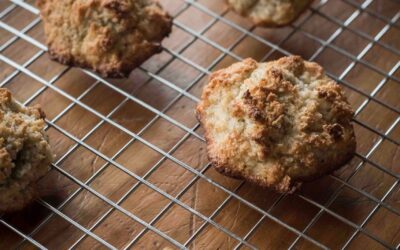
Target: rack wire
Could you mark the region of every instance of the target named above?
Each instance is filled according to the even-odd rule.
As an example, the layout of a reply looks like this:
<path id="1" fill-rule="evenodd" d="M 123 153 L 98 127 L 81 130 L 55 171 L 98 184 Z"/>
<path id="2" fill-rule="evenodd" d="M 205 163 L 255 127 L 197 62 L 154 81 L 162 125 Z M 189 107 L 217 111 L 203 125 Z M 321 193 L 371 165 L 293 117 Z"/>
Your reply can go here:
<path id="1" fill-rule="evenodd" d="M 0 46 L 0 67 L 5 73 L 1 77 L 0 87 L 7 87 L 19 76 L 27 77 L 41 85 L 34 92 L 25 97 L 23 105 L 30 105 L 48 90 L 56 93 L 70 103 L 47 120 L 47 130 L 51 129 L 71 141 L 71 145 L 62 153 L 52 165 L 52 170 L 75 184 L 77 188 L 62 201 L 56 204 L 44 198 L 37 201 L 37 205 L 49 212 L 33 226 L 27 229 L 13 223 L 12 219 L 4 215 L 0 217 L 0 224 L 18 238 L 11 246 L 19 248 L 31 245 L 44 250 L 51 240 L 37 236 L 56 217 L 61 218 L 67 225 L 71 225 L 81 232 L 80 236 L 72 240 L 68 248 L 79 248 L 89 238 L 97 242 L 98 246 L 111 249 L 132 249 L 151 232 L 167 244 L 180 249 L 195 248 L 194 242 L 203 236 L 210 227 L 230 238 L 235 243 L 230 243 L 234 249 L 251 248 L 261 248 L 254 239 L 256 232 L 270 220 L 294 235 L 286 247 L 293 249 L 309 244 L 314 247 L 325 249 L 332 247 L 320 235 L 311 233 L 313 228 L 327 215 L 350 228 L 350 232 L 337 247 L 345 249 L 350 247 L 360 236 L 383 248 L 400 248 L 399 227 L 394 220 L 400 218 L 399 196 L 400 176 L 399 163 L 394 161 L 392 167 L 375 158 L 386 142 L 399 151 L 399 138 L 396 134 L 400 121 L 399 98 L 394 101 L 380 97 L 380 92 L 391 84 L 398 87 L 399 81 L 400 52 L 395 35 L 399 33 L 400 3 L 393 0 L 386 0 L 395 7 L 390 16 L 383 14 L 373 7 L 382 5 L 382 1 L 374 0 L 359 1 L 351 0 L 341 0 L 344 9 L 338 11 L 352 10 L 346 15 L 334 15 L 323 9 L 334 2 L 325 0 L 317 1 L 298 21 L 286 28 L 284 36 L 278 41 L 264 37 L 257 28 L 235 18 L 228 9 L 214 10 L 213 1 L 175 0 L 164 1 L 165 5 L 179 6 L 174 12 L 174 33 L 179 32 L 190 37 L 176 47 L 163 46 L 163 57 L 153 59 L 161 65 L 155 69 L 145 64 L 134 72 L 147 76 L 143 86 L 155 80 L 160 86 L 177 94 L 163 107 L 159 107 L 123 88 L 121 84 L 102 78 L 86 69 L 80 71 L 94 82 L 77 96 L 66 91 L 59 84 L 65 76 L 73 73 L 71 68 L 65 67 L 49 77 L 43 77 L 30 68 L 48 51 L 43 42 L 32 31 L 40 25 L 39 12 L 31 1 L 12 0 L 0 6 L 0 30 L 10 35 Z M 193 106 L 199 101 L 198 94 L 192 90 L 201 85 L 210 72 L 224 64 L 226 57 L 233 61 L 244 59 L 236 50 L 245 39 L 250 39 L 270 49 L 260 60 L 265 61 L 280 56 L 296 53 L 286 45 L 299 34 L 317 46 L 307 59 L 316 61 L 327 51 L 332 51 L 346 60 L 345 67 L 338 72 L 330 72 L 327 63 L 327 74 L 362 99 L 355 107 L 354 125 L 374 137 L 366 149 L 358 150 L 347 174 L 333 174 L 329 177 L 338 184 L 338 188 L 331 192 L 327 198 L 322 200 L 305 192 L 295 194 L 296 199 L 313 207 L 316 211 L 302 227 L 294 226 L 274 212 L 290 195 L 270 195 L 273 200 L 268 208 L 262 207 L 252 200 L 241 195 L 241 190 L 248 184 L 240 182 L 232 187 L 210 176 L 210 163 L 195 166 L 180 159 L 175 154 L 191 140 L 205 144 L 198 123 L 189 124 L 175 117 L 169 112 L 176 104 L 184 99 Z M 89 225 L 83 225 L 63 210 L 83 192 L 94 196 L 108 207 Z M 122 205 L 143 186 L 161 196 L 167 202 L 149 219 L 144 219 Z M 226 196 L 208 214 L 187 204 L 183 199 L 189 190 L 200 181 L 205 182 Z M 140 228 L 135 235 L 118 246 L 109 238 L 102 237 L 96 230 L 115 212 L 123 214 L 125 219 Z M 194 176 L 177 192 L 172 194 L 152 182 L 150 177 L 157 173 L 167 160 Z M 218 221 L 224 211 L 234 200 L 260 215 L 245 233 L 238 233 Z M 159 223 L 174 207 L 178 207 L 201 221 L 184 240 L 159 227 Z M 117 159 L 137 142 L 160 155 L 159 159 L 141 175 Z M 110 167 L 117 169 L 134 181 L 124 193 L 116 199 L 109 197 L 98 190 L 93 184 L 100 177 L 107 174 Z M 350 190 L 372 205 L 366 214 L 356 222 L 335 210 L 334 205 L 345 190 Z M 77 153 L 84 149 L 103 161 L 84 182 L 63 166 L 70 156 Z M 118 129 L 130 138 L 111 154 L 103 152 L 87 141 L 105 125 Z M 154 114 L 141 129 L 134 131 L 124 124 L 112 119 L 125 105 L 133 103 L 144 110 Z M 379 197 L 367 188 L 355 185 L 353 180 L 368 166 L 393 180 Z M 93 126 L 80 136 L 62 125 L 61 121 L 76 107 L 97 118 Z M 181 131 L 179 138 L 168 149 L 149 139 L 148 133 L 160 120 Z M 86 102 L 86 98 L 98 88 L 104 88 L 121 96 L 119 103 L 106 112 L 98 110 Z M 394 226 L 390 226 L 392 238 L 383 237 L 368 226 L 382 208 L 391 213 Z M 184 85 L 162 73 L 176 61 L 199 73 Z M 383 128 L 362 118 L 372 102 L 393 116 L 389 124 Z M 360 66 L 383 78 L 366 91 L 349 77 Z M 220 54 L 205 66 L 188 56 L 187 52 L 194 49 L 198 41 Z M 395 63 L 387 67 L 376 66 L 365 57 L 378 46 L 395 57 Z M 16 60 L 6 51 L 16 45 L 20 40 L 36 48 L 35 53 L 24 61 Z M 226 46 L 208 34 L 217 25 L 223 25 L 228 29 L 238 33 L 233 42 Z M 345 32 L 366 41 L 360 50 L 354 54 L 336 42 Z M 309 30 L 307 25 L 315 18 L 321 18 L 335 27 L 328 36 L 323 38 Z M 382 24 L 374 34 L 352 26 L 363 15 Z M 199 28 L 184 22 L 179 18 L 189 11 L 194 11 L 207 22 Z M 16 26 L 6 20 L 17 11 L 25 11 L 33 16 L 28 23 Z M 386 42 L 383 38 L 393 30 L 398 33 L 391 34 L 393 42 Z M 87 169 L 92 166 L 80 166 Z M 0 235 L 0 247 L 3 239 Z"/>

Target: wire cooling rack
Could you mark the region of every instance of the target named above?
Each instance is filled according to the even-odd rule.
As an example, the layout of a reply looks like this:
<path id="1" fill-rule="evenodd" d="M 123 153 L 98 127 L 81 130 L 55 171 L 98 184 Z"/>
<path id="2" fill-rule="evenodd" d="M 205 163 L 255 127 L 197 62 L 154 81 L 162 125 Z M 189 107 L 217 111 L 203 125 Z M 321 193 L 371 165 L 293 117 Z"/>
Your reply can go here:
<path id="1" fill-rule="evenodd" d="M 292 25 L 281 29 L 264 29 L 255 27 L 228 10 L 220 1 L 166 0 L 162 2 L 175 18 L 173 34 L 165 42 L 162 54 L 155 56 L 133 72 L 128 80 L 104 79 L 89 71 L 61 66 L 48 60 L 38 11 L 32 1 L 13 0 L 0 2 L 0 87 L 10 88 L 25 105 L 40 103 L 48 115 L 47 129 L 57 154 L 52 171 L 40 181 L 56 187 L 26 211 L 13 215 L 1 215 L 0 220 L 0 248 L 109 248 L 113 249 L 148 248 L 208 248 L 212 249 L 299 248 L 400 248 L 400 159 L 399 155 L 400 121 L 400 61 L 400 3 L 393 0 L 368 0 L 318 1 Z M 211 71 L 248 56 L 264 61 L 291 54 L 299 54 L 324 66 L 329 76 L 336 80 L 344 87 L 355 110 L 354 123 L 358 139 L 356 158 L 342 170 L 319 181 L 305 185 L 303 190 L 293 195 L 279 195 L 269 191 L 261 191 L 246 183 L 215 174 L 205 159 L 204 138 L 193 114 L 201 89 Z"/>

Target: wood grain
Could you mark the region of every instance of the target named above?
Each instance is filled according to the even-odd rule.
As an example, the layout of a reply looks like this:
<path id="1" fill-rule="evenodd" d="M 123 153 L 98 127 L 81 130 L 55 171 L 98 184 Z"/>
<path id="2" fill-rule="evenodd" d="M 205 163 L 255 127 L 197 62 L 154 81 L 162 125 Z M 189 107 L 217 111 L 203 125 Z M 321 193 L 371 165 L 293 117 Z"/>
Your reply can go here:
<path id="1" fill-rule="evenodd" d="M 105 116 L 115 109 L 110 119 L 193 168 L 204 173 L 207 177 L 294 228 L 302 232 L 319 211 L 318 207 L 300 197 L 305 197 L 325 207 L 332 195 L 338 192 L 338 196 L 327 208 L 359 226 L 378 203 L 348 187 L 341 188 L 340 179 L 380 200 L 397 180 L 397 185 L 383 202 L 400 212 L 400 187 L 397 179 L 367 162 L 353 175 L 362 160 L 356 157 L 346 166 L 335 174 L 305 185 L 299 193 L 285 196 L 273 207 L 280 195 L 221 175 L 211 168 L 205 168 L 208 164 L 204 142 L 151 111 L 84 73 L 79 69 L 71 68 L 52 84 Z M 172 55 L 169 50 L 198 65 L 211 71 L 233 64 L 235 59 L 183 29 L 181 25 L 194 32 L 202 32 L 209 23 L 215 21 L 203 34 L 205 38 L 241 57 L 252 57 L 261 61 L 269 53 L 268 61 L 283 55 L 264 43 L 191 6 L 180 12 L 186 6 L 182 0 L 162 0 L 162 4 L 175 18 L 176 24 L 171 35 L 164 43 L 166 50 L 150 59 L 126 79 L 107 79 L 116 87 L 159 110 L 169 117 L 202 135 L 193 112 L 196 103 L 146 73 L 151 72 L 199 97 L 208 75 Z M 208 218 L 229 197 L 227 193 L 187 170 L 137 140 L 133 141 L 118 156 L 114 155 L 132 139 L 130 135 L 62 96 L 50 88 L 47 88 L 28 105 L 41 104 L 50 121 L 72 104 L 70 109 L 55 121 L 56 125 L 94 149 L 111 158 L 121 167 L 147 180 L 174 198 L 194 179 L 194 184 L 179 196 L 179 200 Z M 153 225 L 183 244 L 203 225 L 204 220 L 158 193 L 71 139 L 51 125 L 47 130 L 58 160 L 71 149 L 76 148 L 57 165 L 82 182 L 87 182 L 92 175 L 101 170 L 88 184 L 94 190 L 114 202 L 118 202 L 133 186 L 138 185 L 119 205 L 148 223 L 168 205 L 168 211 Z M 255 28 L 246 20 L 228 10 L 223 1 L 199 0 L 199 3 L 252 33 L 292 53 L 309 58 L 323 45 L 316 39 L 327 40 L 340 26 L 325 16 L 344 22 L 357 10 L 345 1 L 328 1 L 317 13 L 308 11 L 293 25 L 299 25 L 307 16 L 312 15 L 300 28 L 286 27 L 278 29 Z M 375 43 L 362 59 L 379 71 L 358 62 L 343 79 L 345 91 L 355 110 L 369 98 L 354 90 L 355 88 L 369 95 L 399 61 L 400 30 L 398 22 L 381 37 L 380 42 L 397 50 L 397 54 Z M 76 191 L 81 190 L 61 208 L 61 212 L 88 229 L 112 207 L 53 168 L 39 183 L 44 200 L 56 208 Z M 400 82 L 389 79 L 374 97 L 378 100 L 392 106 L 394 111 L 371 99 L 355 118 L 372 129 L 355 122 L 359 154 L 366 155 L 381 137 L 374 130 L 385 133 L 398 118 Z M 370 41 L 346 28 L 314 58 L 337 78 L 347 68 Z M 92 232 L 118 248 L 123 248 L 145 228 L 120 211 L 113 210 Z M 262 218 L 262 214 L 235 198 L 231 198 L 212 220 L 242 238 Z M 76 242 L 84 233 L 57 215 L 53 215 L 31 237 L 50 249 L 66 249 Z M 341 248 L 356 229 L 325 211 L 305 233 L 330 248 Z M 298 235 L 266 217 L 247 241 L 260 249 L 280 249 L 289 247 Z M 400 243 L 400 217 L 381 205 L 364 227 L 371 234 L 393 247 Z M 37 201 L 23 211 L 3 216 L 3 219 L 24 233 L 29 234 L 52 212 Z M 203 229 L 188 246 L 193 249 L 231 249 L 239 242 L 208 222 Z M 374 162 L 396 174 L 400 174 L 400 146 L 385 139 L 368 158 Z M 24 102 L 44 86 L 21 72 L 5 84 L 19 101 Z M 28 42 L 19 39 L 0 53 L 22 65 L 40 50 Z M 44 52 L 28 69 L 47 81 L 64 71 L 66 67 L 51 61 Z M 363 12 L 348 26 L 373 37 L 388 23 Z M 1 224 L 0 229 L 0 249 L 34 249 L 28 241 L 21 244 L 21 238 Z M 162 249 L 172 244 L 147 229 L 134 245 L 133 249 Z M 38 17 L 19 7 L 0 20 L 19 30 Z M 390 0 L 376 0 L 367 8 L 389 20 L 400 10 L 400 3 Z M 358 233 L 348 247 L 355 249 L 383 249 L 383 246 L 363 233 Z M 77 245 L 77 249 L 104 249 L 102 245 L 90 237 L 86 237 Z M 14 68 L 0 60 L 0 82 L 14 73 Z M 40 23 L 26 34 L 43 43 L 42 23 Z M 313 249 L 318 247 L 301 237 L 295 249 Z M 396 142 L 400 142 L 400 124 L 387 136 Z M 0 46 L 14 36 L 0 28 Z M 11 4 L 7 1 L 0 1 L 0 12 Z M 400 80 L 400 69 L 392 75 Z M 100 122 L 98 128 L 87 136 Z M 340 53 L 337 48 L 349 54 Z M 148 173 L 157 164 L 156 169 Z"/>

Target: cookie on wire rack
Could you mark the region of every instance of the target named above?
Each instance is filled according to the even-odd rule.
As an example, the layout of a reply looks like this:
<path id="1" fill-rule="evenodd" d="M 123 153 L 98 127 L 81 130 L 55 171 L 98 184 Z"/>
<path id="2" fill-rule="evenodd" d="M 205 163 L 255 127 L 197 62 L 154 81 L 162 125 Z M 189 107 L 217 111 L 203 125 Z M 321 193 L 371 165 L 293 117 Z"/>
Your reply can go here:
<path id="1" fill-rule="evenodd" d="M 355 152 L 356 142 L 352 122 L 353 112 L 340 86 L 333 80 L 326 76 L 322 67 L 316 63 L 305 61 L 300 56 L 292 56 L 265 63 L 259 63 L 249 58 L 213 73 L 207 86 L 203 90 L 202 99 L 197 108 L 197 116 L 205 130 L 208 155 L 213 166 L 220 172 L 228 176 L 240 178 L 264 187 L 272 188 L 280 192 L 293 192 L 303 181 L 309 181 L 334 171 L 350 160 Z"/>
<path id="2" fill-rule="evenodd" d="M 35 186 L 35 182 L 40 178 L 46 174 L 49 169 L 53 156 L 49 143 L 48 138 L 44 131 L 45 124 L 44 119 L 44 113 L 37 107 L 23 107 L 14 101 L 8 89 L 0 88 L 0 213 L 6 212 L 10 212 L 22 209 L 36 198 L 37 194 Z"/>
<path id="3" fill-rule="evenodd" d="M 312 0 L 226 0 L 229 6 L 236 12 L 245 17 L 248 17 L 255 25 L 269 27 L 277 27 L 287 25 L 291 23 L 311 4 Z"/>
<path id="4" fill-rule="evenodd" d="M 155 54 L 161 52 L 161 41 L 171 32 L 172 18 L 162 9 L 157 0 L 79 0 L 75 1 L 65 0 L 37 0 L 44 26 L 49 53 L 51 58 L 63 64 L 88 68 L 106 77 L 113 77 L 118 78 L 128 76 L 131 71 Z"/>

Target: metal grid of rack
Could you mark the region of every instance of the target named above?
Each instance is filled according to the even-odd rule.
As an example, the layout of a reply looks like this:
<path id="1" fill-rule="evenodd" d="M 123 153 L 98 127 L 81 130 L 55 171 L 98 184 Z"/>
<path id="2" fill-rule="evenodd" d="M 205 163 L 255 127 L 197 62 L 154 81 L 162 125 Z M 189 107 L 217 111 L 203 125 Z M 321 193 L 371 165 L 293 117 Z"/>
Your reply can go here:
<path id="1" fill-rule="evenodd" d="M 141 225 L 142 229 L 123 246 L 124 250 L 133 247 L 147 232 L 151 231 L 178 248 L 189 248 L 192 242 L 210 225 L 237 241 L 235 248 L 256 248 L 249 240 L 264 221 L 268 219 L 280 225 L 295 235 L 294 240 L 290 242 L 289 248 L 294 249 L 300 241 L 307 241 L 315 247 L 328 248 L 324 243 L 307 233 L 324 214 L 328 214 L 354 230 L 341 247 L 346 248 L 361 234 L 376 242 L 383 248 L 400 248 L 400 242 L 388 242 L 365 227 L 380 208 L 384 208 L 400 218 L 400 208 L 387 201 L 388 197 L 398 193 L 400 178 L 400 169 L 391 168 L 373 159 L 373 154 L 385 141 L 389 142 L 399 149 L 399 139 L 391 135 L 400 125 L 399 99 L 394 105 L 377 96 L 389 81 L 400 84 L 400 80 L 396 75 L 400 65 L 399 61 L 389 69 L 378 67 L 364 58 L 377 44 L 395 56 L 400 56 L 398 46 L 380 41 L 391 29 L 399 30 L 400 10 L 391 17 L 384 16 L 370 8 L 377 0 L 356 1 L 352 0 L 343 0 L 343 4 L 353 7 L 352 13 L 342 20 L 320 10 L 330 1 L 319 1 L 297 22 L 290 26 L 290 31 L 278 42 L 272 42 L 256 32 L 255 26 L 244 27 L 228 17 L 229 10 L 219 13 L 207 7 L 206 1 L 183 0 L 173 16 L 177 17 L 190 8 L 210 18 L 208 23 L 199 29 L 195 29 L 176 18 L 174 22 L 175 28 L 191 37 L 177 49 L 164 47 L 164 53 L 170 56 L 161 67 L 154 71 L 140 67 L 150 80 L 154 80 L 178 94 L 168 105 L 160 109 L 131 94 L 109 80 L 100 77 L 87 70 L 82 70 L 86 75 L 94 80 L 93 84 L 77 96 L 68 93 L 56 84 L 71 68 L 66 68 L 47 79 L 32 71 L 29 67 L 46 52 L 47 47 L 29 32 L 40 23 L 39 12 L 31 1 L 10 0 L 0 14 L 0 28 L 13 36 L 0 46 L 0 61 L 13 69 L 6 74 L 0 83 L 0 87 L 6 87 L 17 75 L 23 75 L 41 84 L 37 91 L 25 99 L 24 104 L 29 105 L 46 90 L 50 89 L 71 102 L 47 122 L 48 126 L 72 141 L 73 145 L 60 156 L 51 167 L 80 187 L 56 206 L 43 199 L 37 202 L 52 212 L 27 233 L 0 216 L 0 224 L 22 237 L 18 247 L 28 243 L 43 250 L 47 247 L 35 238 L 35 233 L 45 226 L 54 215 L 60 217 L 83 233 L 69 248 L 76 248 L 86 238 L 92 238 L 106 248 L 114 249 L 118 248 L 94 232 L 96 228 L 114 211 L 118 211 L 134 222 Z M 329 176 L 341 185 L 337 188 L 325 202 L 319 202 L 301 193 L 295 195 L 300 199 L 319 209 L 302 229 L 294 227 L 270 212 L 288 195 L 279 195 L 268 209 L 264 209 L 244 198 L 236 192 L 245 184 L 242 182 L 234 188 L 229 188 L 210 178 L 205 172 L 211 167 L 209 163 L 197 168 L 175 157 L 174 152 L 191 137 L 204 143 L 204 139 L 198 129 L 200 124 L 189 126 L 168 114 L 168 110 L 183 96 L 195 104 L 200 99 L 190 91 L 205 77 L 227 56 L 239 61 L 243 58 L 235 51 L 235 47 L 247 37 L 271 48 L 260 60 L 269 60 L 276 52 L 280 55 L 291 55 L 292 51 L 284 47 L 285 42 L 293 38 L 298 32 L 317 45 L 317 49 L 306 59 L 314 60 L 328 49 L 338 53 L 349 61 L 344 69 L 337 73 L 326 73 L 345 87 L 363 97 L 363 101 L 359 103 L 355 110 L 356 118 L 372 101 L 395 114 L 392 122 L 385 130 L 379 129 L 361 119 L 355 119 L 354 123 L 375 135 L 377 139 L 363 152 L 356 153 L 357 162 L 349 175 L 344 178 L 333 175 Z M 77 196 L 83 189 L 108 205 L 108 209 L 87 228 L 63 212 L 62 208 Z M 260 217 L 245 234 L 240 236 L 217 222 L 215 218 L 233 198 L 261 214 Z M 199 218 L 203 221 L 184 242 L 176 239 L 156 226 L 158 221 L 165 215 L 172 206 L 178 206 Z M 145 186 L 167 199 L 168 203 L 149 221 L 141 218 L 121 205 L 140 186 Z M 204 180 L 217 189 L 228 195 L 211 213 L 206 215 L 183 202 L 181 198 L 198 180 Z M 172 195 L 151 182 L 147 179 L 167 159 L 192 174 L 193 178 L 176 194 Z M 110 164 L 136 181 L 118 200 L 111 199 L 95 189 L 91 184 Z M 137 174 L 115 159 L 136 140 L 162 156 L 144 175 Z M 356 223 L 330 208 L 345 187 L 373 203 L 372 208 L 360 222 Z M 64 161 L 79 148 L 84 148 L 94 154 L 105 162 L 84 182 L 61 167 Z M 365 164 L 392 177 L 394 181 L 379 198 L 352 184 L 351 178 L 356 175 Z M 129 135 L 130 139 L 110 156 L 93 147 L 87 141 L 103 124 L 108 124 Z M 129 101 L 155 114 L 154 118 L 147 122 L 143 128 L 135 132 L 111 118 Z M 143 135 L 160 118 L 185 132 L 174 145 L 167 150 L 146 139 Z M 100 120 L 81 137 L 75 135 L 57 123 L 76 105 L 96 117 Z M 86 95 L 100 85 L 122 95 L 122 101 L 107 113 L 95 109 L 84 101 Z M 168 79 L 159 73 L 175 60 L 190 66 L 200 73 L 184 87 Z M 357 65 L 361 65 L 371 71 L 384 76 L 373 88 L 367 91 L 360 88 L 346 78 Z M 184 51 L 196 42 L 200 41 L 221 53 L 209 65 L 203 66 L 185 56 Z M 225 47 L 205 34 L 218 22 L 241 34 L 231 44 Z M 17 62 L 2 52 L 21 39 L 39 50 L 23 62 Z M 321 38 L 305 29 L 307 21 L 316 16 L 327 20 L 337 26 L 327 38 Z M 343 32 L 348 32 L 367 41 L 363 48 L 354 55 L 334 42 Z M 384 24 L 374 35 L 352 27 L 352 23 L 364 12 Z M 37 16 L 24 26 L 17 28 L 3 20 L 14 11 L 21 8 Z"/>

